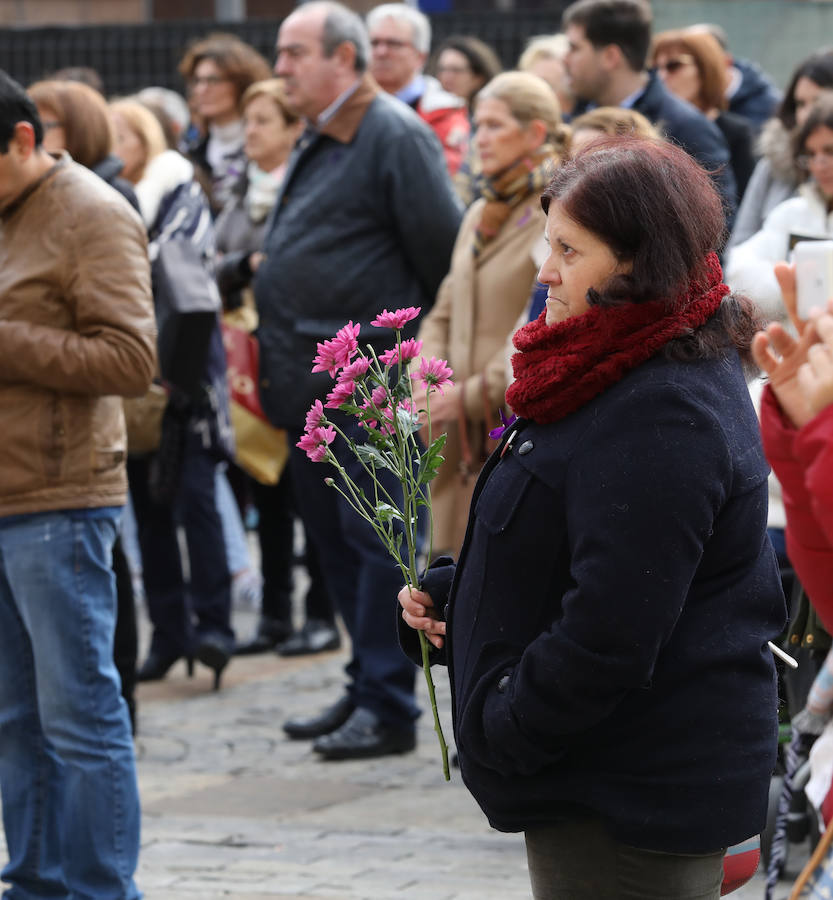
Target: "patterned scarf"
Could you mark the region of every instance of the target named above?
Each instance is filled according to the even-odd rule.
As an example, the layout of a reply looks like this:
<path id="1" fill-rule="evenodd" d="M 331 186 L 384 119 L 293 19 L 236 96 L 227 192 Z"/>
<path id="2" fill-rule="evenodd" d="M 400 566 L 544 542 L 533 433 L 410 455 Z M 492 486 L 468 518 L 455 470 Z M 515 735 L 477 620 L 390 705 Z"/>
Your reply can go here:
<path id="1" fill-rule="evenodd" d="M 628 303 L 613 307 L 593 306 L 585 313 L 551 326 L 545 324 L 546 310 L 534 321 L 520 328 L 513 339 L 518 352 L 511 358 L 516 380 L 507 390 L 506 401 L 516 414 L 542 424 L 552 423 L 575 411 L 618 381 L 631 370 L 654 355 L 670 341 L 704 324 L 718 309 L 729 289 L 722 281 L 722 271 L 716 254 L 710 253 L 705 261 L 705 278 L 700 283 L 692 284 L 670 310 L 661 302 Z"/>
<path id="2" fill-rule="evenodd" d="M 523 158 L 496 178 L 482 175 L 478 177 L 477 192 L 486 200 L 473 242 L 473 252 L 475 257 L 479 256 L 485 246 L 496 237 L 516 206 L 532 194 L 539 193 L 545 188 L 552 176 L 552 171 L 558 160 L 553 145 L 545 144 L 532 154 Z"/>

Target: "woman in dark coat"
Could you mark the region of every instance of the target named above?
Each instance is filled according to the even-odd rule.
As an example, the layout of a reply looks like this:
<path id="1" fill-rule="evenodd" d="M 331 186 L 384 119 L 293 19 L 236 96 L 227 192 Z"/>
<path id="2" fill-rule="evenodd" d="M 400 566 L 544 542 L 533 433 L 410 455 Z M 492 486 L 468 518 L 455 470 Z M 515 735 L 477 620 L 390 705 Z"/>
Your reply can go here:
<path id="1" fill-rule="evenodd" d="M 508 403 L 520 417 L 505 433 L 478 480 L 460 560 L 440 559 L 426 572 L 421 591 L 401 591 L 403 645 L 415 659 L 415 628 L 423 630 L 450 671 L 457 747 L 463 778 L 495 829 L 525 832 L 534 898 L 704 900 L 719 897 L 724 849 L 761 832 L 777 739 L 775 670 L 767 641 L 779 634 L 787 617 L 776 562 L 766 534 L 766 466 L 742 365 L 758 320 L 751 303 L 728 293 L 714 249 L 723 237 L 720 200 L 704 171 L 676 146 L 632 139 L 599 139 L 558 170 L 543 196 L 550 253 L 538 275 L 549 291 L 544 313 L 517 333 Z"/>

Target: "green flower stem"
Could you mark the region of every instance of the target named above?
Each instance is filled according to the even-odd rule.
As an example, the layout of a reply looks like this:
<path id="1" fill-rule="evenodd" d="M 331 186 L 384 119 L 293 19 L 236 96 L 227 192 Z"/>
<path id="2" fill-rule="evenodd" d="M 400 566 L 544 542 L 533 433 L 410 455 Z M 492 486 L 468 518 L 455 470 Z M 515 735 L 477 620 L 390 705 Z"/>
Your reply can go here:
<path id="1" fill-rule="evenodd" d="M 445 740 L 439 717 L 434 685 L 430 667 L 429 654 L 430 645 L 423 631 L 419 629 L 418 633 L 420 644 L 423 670 L 428 688 L 434 723 L 434 729 L 437 735 L 440 746 L 443 766 L 443 773 L 446 781 L 450 781 L 450 774 L 447 744 Z"/>

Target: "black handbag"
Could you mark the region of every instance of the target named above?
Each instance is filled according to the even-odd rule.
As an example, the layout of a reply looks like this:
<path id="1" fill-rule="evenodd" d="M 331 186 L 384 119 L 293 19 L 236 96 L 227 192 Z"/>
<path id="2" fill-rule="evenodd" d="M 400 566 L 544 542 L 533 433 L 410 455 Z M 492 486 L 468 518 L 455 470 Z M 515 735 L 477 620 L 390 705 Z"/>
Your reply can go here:
<path id="1" fill-rule="evenodd" d="M 191 397 L 198 396 L 204 378 L 209 345 L 221 306 L 221 299 L 215 282 L 209 273 L 198 248 L 186 237 L 176 236 L 159 242 L 152 268 L 153 291 L 158 331 L 158 353 L 161 375 L 164 380 Z"/>

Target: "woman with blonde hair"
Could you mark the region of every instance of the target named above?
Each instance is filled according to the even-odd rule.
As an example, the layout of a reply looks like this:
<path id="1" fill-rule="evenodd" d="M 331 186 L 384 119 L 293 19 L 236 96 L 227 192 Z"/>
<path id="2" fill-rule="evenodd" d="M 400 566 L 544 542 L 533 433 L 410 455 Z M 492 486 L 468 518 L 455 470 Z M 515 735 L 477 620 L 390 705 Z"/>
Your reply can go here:
<path id="1" fill-rule="evenodd" d="M 432 487 L 436 549 L 456 551 L 461 543 L 474 482 L 489 449 L 488 432 L 504 403 L 506 384 L 503 348 L 535 285 L 536 266 L 532 250 L 540 241 L 545 219 L 537 198 L 566 152 L 568 130 L 562 123 L 558 103 L 550 87 L 540 77 L 528 73 L 512 72 L 498 75 L 479 92 L 475 108 L 475 142 L 481 161 L 480 196 L 464 217 L 453 253 L 450 271 L 442 283 L 434 306 L 423 322 L 419 333 L 424 355 L 447 359 L 454 372 L 455 387 L 431 398 L 432 430 L 448 432 L 442 467 Z M 415 399 L 422 408 L 426 399 L 421 395 Z"/>
<path id="2" fill-rule="evenodd" d="M 673 94 L 693 105 L 716 124 L 726 140 L 730 153 L 730 165 L 735 176 L 738 204 L 741 199 L 755 166 L 752 130 L 742 117 L 727 111 L 728 103 L 726 90 L 729 74 L 725 64 L 725 55 L 716 38 L 706 31 L 691 29 L 663 31 L 656 35 L 653 42 L 650 59 L 665 87 Z"/>
<path id="3" fill-rule="evenodd" d="M 662 136 L 647 118 L 636 110 L 618 107 L 598 107 L 579 116 L 572 120 L 571 151 L 573 155 L 593 140 L 603 135 L 614 137 L 627 136 L 649 140 L 663 140 Z"/>

